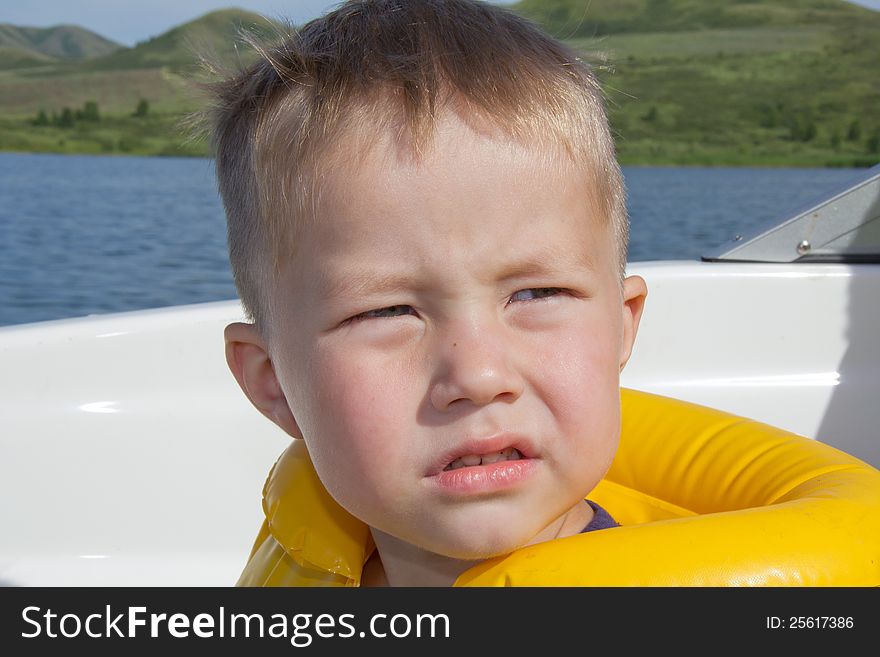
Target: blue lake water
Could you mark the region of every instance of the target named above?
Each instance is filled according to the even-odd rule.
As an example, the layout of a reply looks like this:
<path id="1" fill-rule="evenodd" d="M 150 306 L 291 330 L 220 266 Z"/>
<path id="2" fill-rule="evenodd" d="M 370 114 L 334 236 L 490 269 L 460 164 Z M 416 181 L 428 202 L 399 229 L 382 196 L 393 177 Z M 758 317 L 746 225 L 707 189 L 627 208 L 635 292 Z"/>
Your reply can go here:
<path id="1" fill-rule="evenodd" d="M 225 221 L 209 159 L 72 156 L 0 153 L 0 325 L 235 298 L 236 294 L 226 256 Z M 630 261 L 697 258 L 739 233 L 748 232 L 846 182 L 856 172 L 842 169 L 656 168 L 625 167 L 631 219 Z"/>

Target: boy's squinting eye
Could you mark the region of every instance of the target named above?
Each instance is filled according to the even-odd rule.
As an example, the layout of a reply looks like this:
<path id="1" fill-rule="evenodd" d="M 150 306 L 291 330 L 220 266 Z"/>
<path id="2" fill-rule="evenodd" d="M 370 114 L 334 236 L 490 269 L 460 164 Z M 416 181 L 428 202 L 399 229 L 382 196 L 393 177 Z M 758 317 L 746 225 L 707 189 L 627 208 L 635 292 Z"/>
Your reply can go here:
<path id="1" fill-rule="evenodd" d="M 394 305 L 383 308 L 376 309 L 364 312 L 345 320 L 345 322 L 359 321 L 367 319 L 396 317 L 415 313 L 414 309 L 408 305 Z"/>
<path id="2" fill-rule="evenodd" d="M 553 287 L 544 287 L 542 288 L 530 288 L 518 291 L 510 297 L 510 302 L 517 301 L 530 301 L 550 297 L 565 291 L 563 288 Z"/>
<path id="3" fill-rule="evenodd" d="M 408 305 L 400 304 L 372 310 L 361 313 L 344 320 L 344 324 L 371 319 L 379 319 L 399 317 L 407 315 L 416 315 L 416 312 L 412 306 Z M 529 288 L 518 291 L 511 296 L 508 303 L 520 301 L 533 301 L 551 297 L 566 292 L 566 289 L 555 287 L 542 287 L 540 288 Z"/>

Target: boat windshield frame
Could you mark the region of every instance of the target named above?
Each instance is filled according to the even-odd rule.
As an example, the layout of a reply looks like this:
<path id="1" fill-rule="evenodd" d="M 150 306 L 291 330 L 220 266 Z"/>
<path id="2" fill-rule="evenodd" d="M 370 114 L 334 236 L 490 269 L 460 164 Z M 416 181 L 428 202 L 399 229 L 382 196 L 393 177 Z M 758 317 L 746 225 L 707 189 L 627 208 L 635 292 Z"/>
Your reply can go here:
<path id="1" fill-rule="evenodd" d="M 844 185 L 779 220 L 773 220 L 747 235 L 738 235 L 702 257 L 702 261 L 773 262 L 787 263 L 802 262 L 880 263 L 880 164 L 860 173 Z"/>

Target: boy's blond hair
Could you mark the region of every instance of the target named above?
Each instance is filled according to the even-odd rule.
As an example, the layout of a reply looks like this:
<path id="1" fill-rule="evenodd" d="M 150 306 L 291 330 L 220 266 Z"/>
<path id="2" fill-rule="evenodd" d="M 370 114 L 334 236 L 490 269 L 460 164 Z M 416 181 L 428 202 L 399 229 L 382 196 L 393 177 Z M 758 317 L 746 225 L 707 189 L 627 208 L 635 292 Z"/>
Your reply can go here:
<path id="1" fill-rule="evenodd" d="M 264 331 L 271 318 L 265 294 L 283 262 L 295 249 L 297 227 L 316 218 L 322 177 L 341 162 L 359 158 L 376 135 L 392 129 L 414 158 L 430 146 L 434 119 L 445 110 L 455 111 L 476 127 L 498 131 L 521 142 L 549 147 L 547 153 L 561 152 L 587 176 L 594 190 L 594 212 L 613 226 L 621 277 L 625 266 L 628 225 L 622 179 L 607 121 L 599 85 L 588 67 L 574 52 L 507 9 L 472 0 L 353 0 L 283 38 L 277 46 L 263 47 L 253 42 L 260 56 L 256 63 L 212 87 L 215 101 L 209 113 L 220 191 L 227 214 L 230 259 L 235 282 L 246 313 Z"/>

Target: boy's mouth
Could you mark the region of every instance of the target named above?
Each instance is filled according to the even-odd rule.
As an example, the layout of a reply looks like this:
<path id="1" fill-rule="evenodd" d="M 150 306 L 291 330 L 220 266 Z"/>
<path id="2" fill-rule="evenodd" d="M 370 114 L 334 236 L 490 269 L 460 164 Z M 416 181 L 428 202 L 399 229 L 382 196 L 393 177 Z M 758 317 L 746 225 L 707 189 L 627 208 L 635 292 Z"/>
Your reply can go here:
<path id="1" fill-rule="evenodd" d="M 482 465 L 486 465 L 502 461 L 519 460 L 523 458 L 523 455 L 517 448 L 509 447 L 499 451 L 482 454 L 472 454 L 464 455 L 454 460 L 443 469 L 445 471 L 450 471 L 462 468 Z"/>

